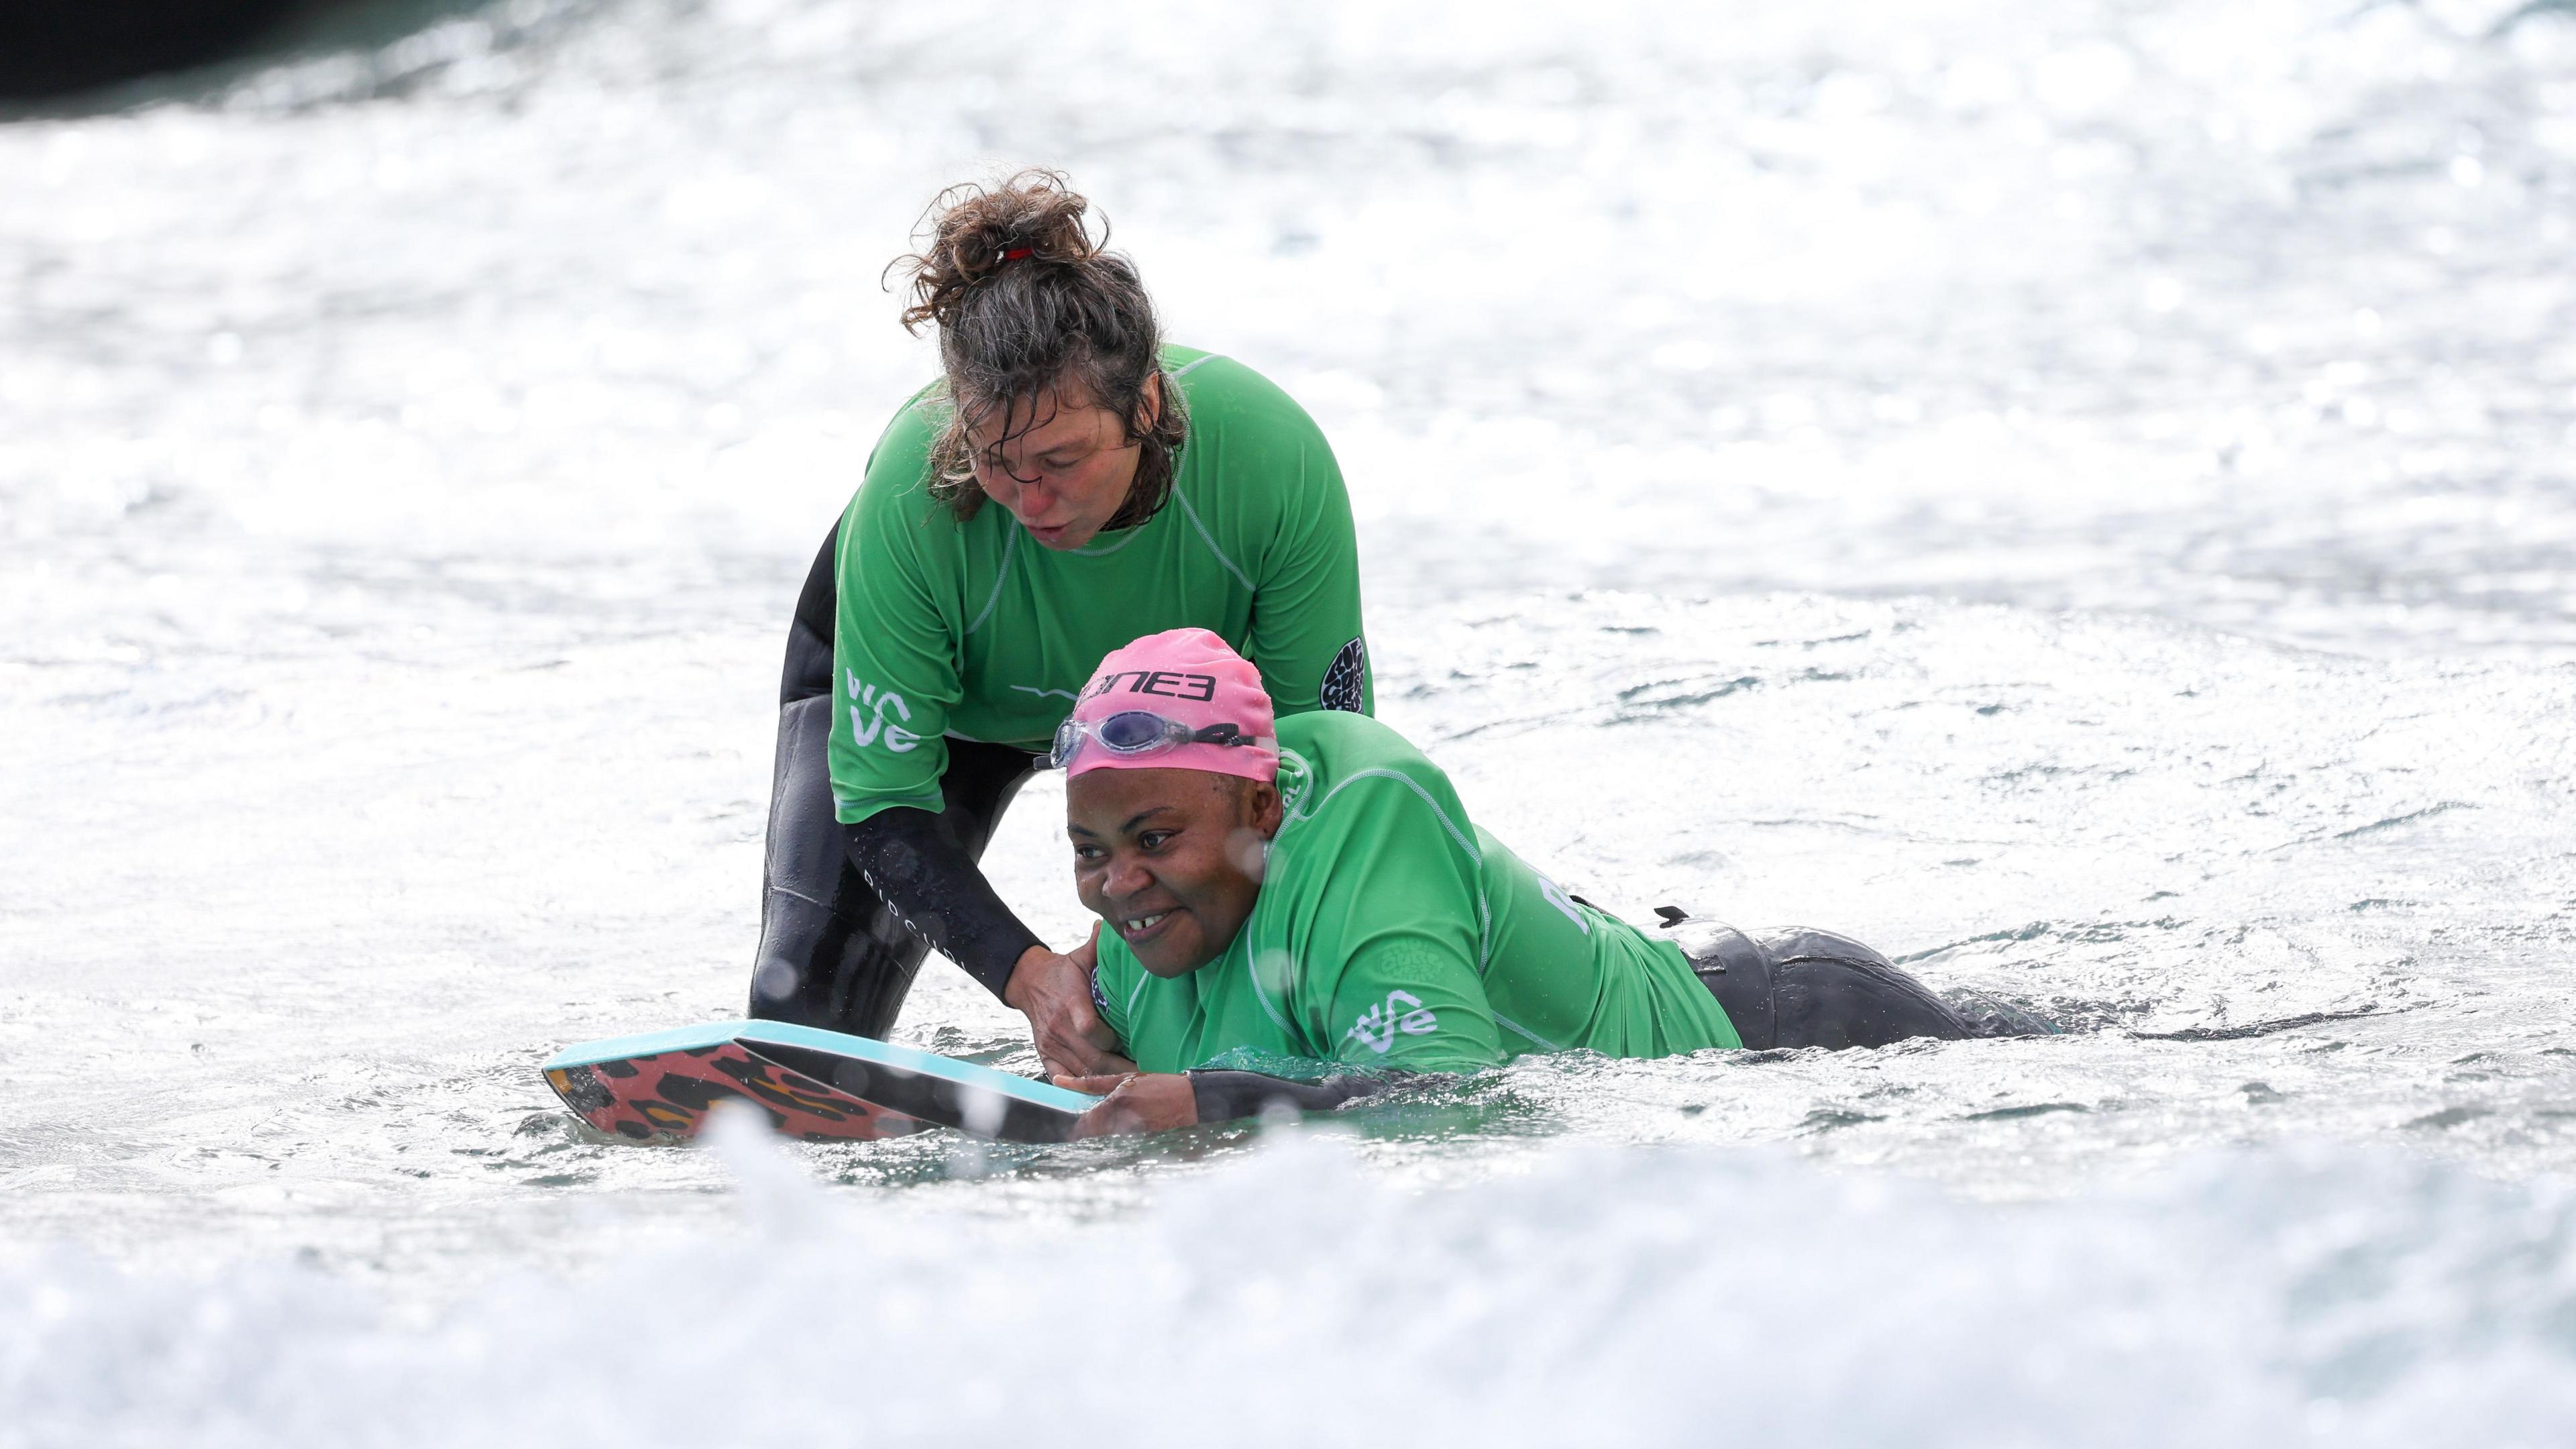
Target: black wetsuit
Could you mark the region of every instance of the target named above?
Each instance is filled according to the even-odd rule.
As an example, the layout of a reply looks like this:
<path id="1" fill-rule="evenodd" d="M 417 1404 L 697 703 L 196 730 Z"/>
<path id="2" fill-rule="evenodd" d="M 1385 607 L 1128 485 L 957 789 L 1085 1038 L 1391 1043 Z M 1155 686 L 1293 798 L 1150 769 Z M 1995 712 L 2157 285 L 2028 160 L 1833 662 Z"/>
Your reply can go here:
<path id="1" fill-rule="evenodd" d="M 993 892 L 977 865 L 1003 812 L 1039 763 L 1036 755 L 1006 746 L 950 738 L 941 814 L 903 807 L 885 809 L 856 826 L 843 826 L 836 817 L 827 753 L 832 710 L 836 530 L 826 540 L 798 599 L 787 645 L 767 847 L 761 935 L 748 1014 L 880 1039 L 888 1035 L 927 950 L 934 944 L 999 996 L 1021 954 L 1040 941 Z"/>
<path id="2" fill-rule="evenodd" d="M 1913 1036 L 1957 1041 L 1977 1034 L 1965 1018 L 1881 953 L 1847 936 L 1805 928 L 1776 928 L 1751 934 L 1662 907 L 1672 938 L 1682 948 L 1703 984 L 1719 999 L 1746 1049 L 1878 1047 Z"/>

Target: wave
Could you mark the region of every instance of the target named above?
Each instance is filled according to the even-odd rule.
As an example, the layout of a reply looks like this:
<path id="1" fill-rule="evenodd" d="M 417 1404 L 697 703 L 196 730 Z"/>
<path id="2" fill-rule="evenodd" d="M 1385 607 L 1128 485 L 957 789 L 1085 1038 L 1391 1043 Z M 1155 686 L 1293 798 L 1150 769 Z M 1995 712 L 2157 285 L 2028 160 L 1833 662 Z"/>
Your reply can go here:
<path id="1" fill-rule="evenodd" d="M 988 1222 L 887 1196 L 828 1192 L 747 1128 L 718 1136 L 740 1184 L 741 1231 L 660 1248 L 578 1278 L 521 1275 L 409 1317 L 339 1278 L 294 1263 L 233 1266 L 204 1276 L 128 1273 L 67 1249 L 31 1259 L 0 1280 L 0 1445 L 610 1443 L 1016 1444 L 1113 1433 L 1123 1444 L 1677 1444 L 1729 1440 L 1830 1445 L 2485 1443 L 2564 1441 L 2576 1415 L 2576 1198 L 2554 1179 L 2504 1186 L 2422 1159 L 2323 1146 L 2207 1157 L 2143 1186 L 2036 1204 L 1974 1202 L 1896 1180 L 1831 1175 L 1780 1153 L 1553 1148 L 1515 1176 L 1432 1190 L 1388 1180 L 1335 1135 L 1289 1131 L 1118 1220 L 1081 1226 Z"/>

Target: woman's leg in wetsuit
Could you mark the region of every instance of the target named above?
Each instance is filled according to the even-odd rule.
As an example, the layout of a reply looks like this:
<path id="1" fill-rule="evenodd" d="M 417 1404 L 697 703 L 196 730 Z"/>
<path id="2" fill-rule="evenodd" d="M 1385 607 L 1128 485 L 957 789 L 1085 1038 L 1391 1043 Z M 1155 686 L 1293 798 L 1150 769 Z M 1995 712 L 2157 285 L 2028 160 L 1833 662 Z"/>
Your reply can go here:
<path id="1" fill-rule="evenodd" d="M 1685 920 L 1669 928 L 1703 982 L 1718 999 L 1748 1049 L 1875 1047 L 1914 1036 L 1959 1040 L 1976 1034 L 1966 1019 L 1878 951 L 1836 933 L 1799 928 L 1773 929 L 1747 934 L 1708 920 Z"/>
<path id="2" fill-rule="evenodd" d="M 869 889 L 847 855 L 844 829 L 837 820 L 828 763 L 837 598 L 835 560 L 837 528 L 826 540 L 796 604 L 786 652 L 772 802 L 768 825 L 761 935 L 748 1014 L 879 1039 L 889 1032 L 928 948 Z M 998 820 L 1034 768 L 1033 756 L 1023 750 L 951 738 L 943 781 L 944 818 L 969 856 L 980 858 Z"/>

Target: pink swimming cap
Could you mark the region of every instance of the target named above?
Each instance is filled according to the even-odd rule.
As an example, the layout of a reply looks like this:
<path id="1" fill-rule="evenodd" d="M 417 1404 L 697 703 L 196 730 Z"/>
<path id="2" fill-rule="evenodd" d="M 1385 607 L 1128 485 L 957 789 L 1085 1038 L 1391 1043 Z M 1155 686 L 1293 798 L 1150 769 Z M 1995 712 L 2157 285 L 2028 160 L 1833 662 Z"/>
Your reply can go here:
<path id="1" fill-rule="evenodd" d="M 1233 745 L 1193 741 L 1127 756 L 1087 737 L 1067 764 L 1068 779 L 1102 768 L 1169 768 L 1192 769 L 1264 781 L 1276 779 L 1279 758 L 1273 709 L 1257 670 L 1212 631 L 1184 627 L 1140 638 L 1108 655 L 1083 688 L 1070 717 L 1077 726 L 1096 726 L 1113 716 L 1135 710 L 1155 715 L 1197 732 L 1225 724 L 1257 744 Z"/>

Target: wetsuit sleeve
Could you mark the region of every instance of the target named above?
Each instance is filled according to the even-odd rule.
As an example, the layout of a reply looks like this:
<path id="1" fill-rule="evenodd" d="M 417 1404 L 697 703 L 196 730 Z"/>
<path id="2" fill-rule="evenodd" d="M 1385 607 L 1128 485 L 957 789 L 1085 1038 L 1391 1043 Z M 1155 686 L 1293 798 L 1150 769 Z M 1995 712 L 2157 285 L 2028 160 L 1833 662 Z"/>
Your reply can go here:
<path id="1" fill-rule="evenodd" d="M 954 527 L 925 496 L 926 460 L 934 426 L 926 405 L 916 403 L 897 416 L 870 457 L 865 479 L 846 513 L 838 536 L 830 770 L 838 820 L 852 825 L 897 805 L 938 813 L 943 805 L 939 781 L 948 760 L 944 732 L 962 691 L 955 640 L 960 634 L 933 583 L 930 550 L 939 529 Z"/>
<path id="2" fill-rule="evenodd" d="M 913 934 L 952 960 L 1000 998 L 1022 954 L 1042 941 L 1002 902 L 967 851 L 943 829 L 943 816 L 908 807 L 880 809 L 860 823 L 844 827 L 849 855 L 869 886 Z"/>
<path id="3" fill-rule="evenodd" d="M 1303 1082 L 1246 1071 L 1218 1070 L 1194 1070 L 1188 1073 L 1199 1122 L 1206 1123 L 1256 1116 L 1276 1105 L 1300 1112 L 1323 1112 L 1384 1090 L 1390 1084 L 1384 1080 L 1353 1074 L 1336 1075 L 1317 1082 Z"/>
<path id="4" fill-rule="evenodd" d="M 1285 717 L 1323 707 L 1372 714 L 1374 704 L 1364 637 L 1354 523 L 1343 476 L 1321 432 L 1299 412 L 1299 437 L 1277 440 L 1280 473 L 1276 530 L 1261 554 L 1246 654 L 1259 669 L 1277 713 Z"/>

